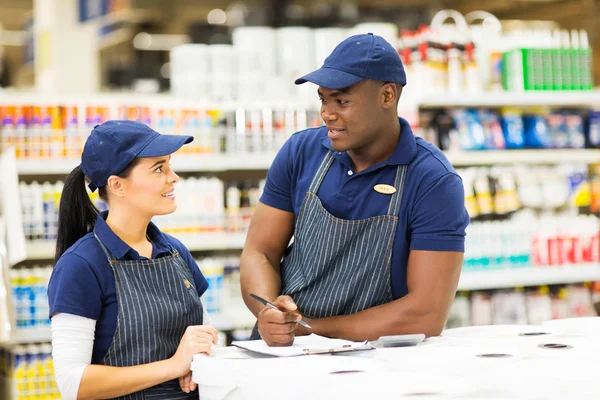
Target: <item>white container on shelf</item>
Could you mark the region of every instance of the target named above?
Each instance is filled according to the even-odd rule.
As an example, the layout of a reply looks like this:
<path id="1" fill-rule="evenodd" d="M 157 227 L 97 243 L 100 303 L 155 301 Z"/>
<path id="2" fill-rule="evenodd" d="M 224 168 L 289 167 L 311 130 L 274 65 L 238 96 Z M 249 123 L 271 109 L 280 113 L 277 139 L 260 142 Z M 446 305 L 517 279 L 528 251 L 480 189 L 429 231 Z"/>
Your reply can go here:
<path id="1" fill-rule="evenodd" d="M 234 95 L 236 90 L 238 56 L 236 51 L 232 45 L 211 45 L 209 48 L 210 79 L 209 86 L 209 92 L 212 99 L 223 100 L 231 99 Z"/>
<path id="2" fill-rule="evenodd" d="M 314 35 L 312 29 L 305 27 L 285 27 L 277 29 L 277 56 L 278 72 L 284 80 L 284 85 L 290 87 L 293 95 L 302 92 L 306 89 L 300 89 L 294 85 L 294 80 L 316 69 L 316 65 L 314 57 Z"/>
<path id="3" fill-rule="evenodd" d="M 209 59 L 208 46 L 204 44 L 185 44 L 174 47 L 170 52 L 170 64 L 171 74 L 182 74 L 189 73 L 198 74 L 207 73 L 209 70 Z"/>
<path id="4" fill-rule="evenodd" d="M 340 28 L 319 28 L 314 30 L 314 39 L 315 43 L 314 47 L 315 51 L 315 62 L 317 68 L 323 65 L 324 60 L 328 57 L 338 44 L 348 37 L 348 29 Z"/>
<path id="5" fill-rule="evenodd" d="M 250 72 L 255 72 L 268 76 L 272 76 L 276 74 L 277 67 L 276 48 L 276 32 L 272 27 L 254 26 L 252 27 L 238 27 L 233 30 L 232 37 L 233 45 L 240 53 L 249 53 L 257 56 L 258 62 L 258 69 L 253 69 L 252 65 L 248 65 L 244 62 L 240 62 L 241 71 Z"/>
<path id="6" fill-rule="evenodd" d="M 171 90 L 173 94 L 179 97 L 194 98 L 208 98 L 208 84 L 210 67 L 209 58 L 209 49 L 207 45 L 203 44 L 185 44 L 173 48 L 170 53 L 170 70 Z"/>
<path id="7" fill-rule="evenodd" d="M 232 45 L 224 44 L 219 44 L 217 45 L 212 45 L 208 46 L 209 60 L 209 67 L 211 73 L 235 74 L 237 71 L 237 53 Z"/>

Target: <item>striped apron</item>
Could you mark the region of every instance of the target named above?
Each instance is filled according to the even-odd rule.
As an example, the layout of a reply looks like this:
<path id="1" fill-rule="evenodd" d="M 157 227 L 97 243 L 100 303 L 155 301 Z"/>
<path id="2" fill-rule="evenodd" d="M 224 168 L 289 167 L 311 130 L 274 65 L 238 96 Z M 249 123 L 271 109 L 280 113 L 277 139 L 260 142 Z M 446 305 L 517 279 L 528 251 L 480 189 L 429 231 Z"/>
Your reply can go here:
<path id="1" fill-rule="evenodd" d="M 406 165 L 398 166 L 394 185 L 397 190 L 391 195 L 387 214 L 359 220 L 344 220 L 331 215 L 323 206 L 316 194 L 333 161 L 333 155 L 330 150 L 323 160 L 309 188 L 296 221 L 294 235 L 294 242 L 289 252 L 284 258 L 281 266 L 282 294 L 291 296 L 302 314 L 310 318 L 323 318 L 332 316 L 353 314 L 369 308 L 389 302 L 393 300 L 390 280 L 390 268 L 392 252 L 407 169 Z M 260 337 L 255 325 L 252 336 L 255 339 Z"/>
<path id="2" fill-rule="evenodd" d="M 191 325 L 201 325 L 203 320 L 203 307 L 197 292 L 193 276 L 189 268 L 176 250 L 172 250 L 171 255 L 153 260 L 117 260 L 106 247 L 99 238 L 95 236 L 108 259 L 115 276 L 117 300 L 119 309 L 117 326 L 113 341 L 103 361 L 106 366 L 125 367 L 146 364 L 167 359 L 174 355 L 186 328 Z M 197 391 L 188 394 L 182 391 L 176 379 L 118 399 L 198 399 Z"/>

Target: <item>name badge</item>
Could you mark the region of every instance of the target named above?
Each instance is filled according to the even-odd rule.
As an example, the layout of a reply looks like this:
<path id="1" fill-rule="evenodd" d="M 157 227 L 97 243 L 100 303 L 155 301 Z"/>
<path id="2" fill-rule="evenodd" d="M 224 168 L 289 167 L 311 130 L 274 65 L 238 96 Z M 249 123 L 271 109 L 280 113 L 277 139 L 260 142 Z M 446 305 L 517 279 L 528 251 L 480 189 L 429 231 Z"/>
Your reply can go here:
<path id="1" fill-rule="evenodd" d="M 396 188 L 393 186 L 385 184 L 378 184 L 374 186 L 374 190 L 382 194 L 392 194 L 396 192 Z"/>

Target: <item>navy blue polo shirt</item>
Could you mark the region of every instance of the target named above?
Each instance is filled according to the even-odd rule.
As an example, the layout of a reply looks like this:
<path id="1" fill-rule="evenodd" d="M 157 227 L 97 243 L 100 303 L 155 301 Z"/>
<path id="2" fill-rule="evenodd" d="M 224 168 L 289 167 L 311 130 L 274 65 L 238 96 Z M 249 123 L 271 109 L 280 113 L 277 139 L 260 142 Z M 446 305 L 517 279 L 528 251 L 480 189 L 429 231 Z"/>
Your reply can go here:
<path id="1" fill-rule="evenodd" d="M 95 338 L 92 359 L 92 364 L 101 364 L 112 342 L 117 326 L 118 309 L 115 278 L 106 255 L 91 232 L 79 240 L 64 253 L 55 265 L 48 287 L 50 317 L 56 313 L 67 313 L 96 320 Z M 187 248 L 178 240 L 171 236 L 163 233 L 151 222 L 147 230 L 147 234 L 153 246 L 152 259 L 168 256 L 171 249 L 177 250 L 192 272 L 199 297 L 207 290 L 208 284 Z M 106 223 L 107 211 L 100 213 L 95 226 L 96 234 L 117 260 L 139 260 L 146 259 L 119 238 Z"/>
<path id="2" fill-rule="evenodd" d="M 334 160 L 317 193 L 325 209 L 336 217 L 348 220 L 357 220 L 386 214 L 392 196 L 376 192 L 373 187 L 378 184 L 394 185 L 397 167 L 401 165 L 408 165 L 404 190 L 393 247 L 391 267 L 391 281 L 393 298 L 397 299 L 407 294 L 407 263 L 410 250 L 464 252 L 465 229 L 470 221 L 464 203 L 464 190 L 462 180 L 445 156 L 438 148 L 421 138 L 415 137 L 407 121 L 400 117 L 401 133 L 396 151 L 386 160 L 358 173 L 354 173 L 351 160 L 346 152 L 334 152 Z M 296 133 L 281 148 L 268 172 L 264 191 L 260 201 L 265 204 L 278 209 L 294 213 L 297 218 L 309 187 L 326 153 L 332 150 L 327 128 L 323 127 L 309 129 Z"/>

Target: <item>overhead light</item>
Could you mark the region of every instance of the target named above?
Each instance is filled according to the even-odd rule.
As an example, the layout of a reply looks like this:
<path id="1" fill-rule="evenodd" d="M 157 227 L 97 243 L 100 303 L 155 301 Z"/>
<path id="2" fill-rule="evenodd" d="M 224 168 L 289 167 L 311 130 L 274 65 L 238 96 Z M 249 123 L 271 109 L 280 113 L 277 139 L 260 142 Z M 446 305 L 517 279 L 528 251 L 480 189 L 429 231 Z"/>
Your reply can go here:
<path id="1" fill-rule="evenodd" d="M 209 24 L 225 24 L 227 17 L 226 12 L 221 9 L 213 9 L 208 13 L 207 20 Z"/>

